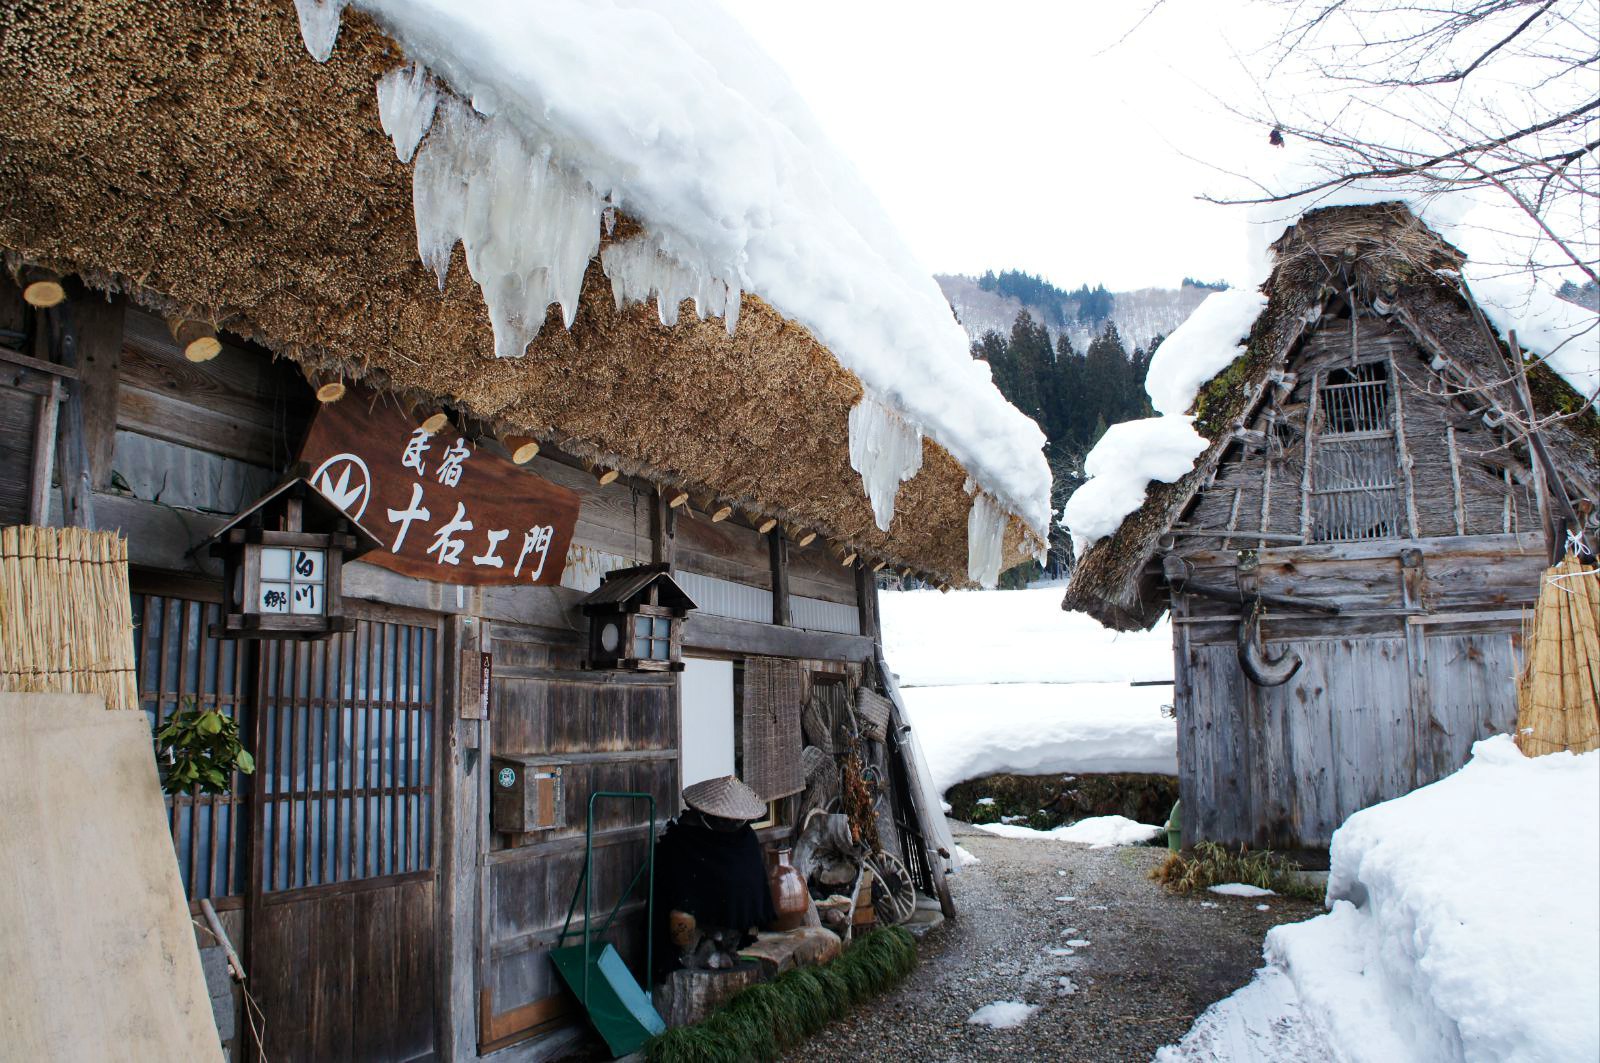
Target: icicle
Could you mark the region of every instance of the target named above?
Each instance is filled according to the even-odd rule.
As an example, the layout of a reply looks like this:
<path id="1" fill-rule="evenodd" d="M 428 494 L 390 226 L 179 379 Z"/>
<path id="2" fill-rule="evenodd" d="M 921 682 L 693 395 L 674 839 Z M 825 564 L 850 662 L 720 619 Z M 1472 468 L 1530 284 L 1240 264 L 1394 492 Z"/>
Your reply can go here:
<path id="1" fill-rule="evenodd" d="M 585 269 L 599 246 L 601 199 L 587 183 L 555 166 L 546 151 L 531 155 L 518 134 L 499 118 L 480 119 L 458 102 L 440 103 L 432 132 L 417 153 L 413 182 L 419 255 L 443 286 L 455 241 L 464 243 L 468 270 L 482 291 L 495 335 L 497 357 L 520 357 L 542 328 L 550 302 L 561 304 L 564 323 L 570 327 L 577 312 Z"/>
<path id="2" fill-rule="evenodd" d="M 974 496 L 968 523 L 968 543 L 969 549 L 968 578 L 986 587 L 994 587 L 998 580 L 1003 551 L 1004 536 L 1007 524 L 1007 514 L 994 498 L 985 492 L 980 491 Z"/>
<path id="3" fill-rule="evenodd" d="M 737 320 L 739 290 L 707 271 L 687 264 L 657 247 L 651 239 L 642 236 L 608 245 L 601 254 L 602 266 L 612 285 L 614 300 L 617 307 L 655 297 L 659 321 L 669 328 L 677 323 L 680 304 L 686 299 L 692 299 L 698 316 L 703 320 L 708 314 L 724 317 L 731 335 Z"/>
<path id="4" fill-rule="evenodd" d="M 900 484 L 911 478 L 919 471 L 922 461 L 922 433 L 893 410 L 865 393 L 849 415 L 849 443 L 851 467 L 859 473 L 873 509 L 875 521 L 880 530 L 888 531 L 893 517 L 895 500 Z"/>
<path id="5" fill-rule="evenodd" d="M 438 98 L 438 90 L 421 64 L 414 63 L 407 67 L 395 68 L 378 80 L 376 89 L 382 128 L 390 135 L 400 162 L 408 162 L 432 122 Z"/>
<path id="6" fill-rule="evenodd" d="M 294 0 L 304 44 L 314 60 L 320 63 L 326 62 L 330 57 L 340 29 L 342 12 L 350 0 Z"/>

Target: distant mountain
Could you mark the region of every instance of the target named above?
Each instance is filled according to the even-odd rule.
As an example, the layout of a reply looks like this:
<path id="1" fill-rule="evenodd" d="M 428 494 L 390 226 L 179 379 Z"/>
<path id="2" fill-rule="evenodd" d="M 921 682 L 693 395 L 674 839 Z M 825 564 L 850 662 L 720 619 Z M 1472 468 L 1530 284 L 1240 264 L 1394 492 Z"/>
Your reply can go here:
<path id="1" fill-rule="evenodd" d="M 990 330 L 1007 336 L 1019 312 L 1025 309 L 1049 331 L 1053 343 L 1064 331 L 1077 351 L 1083 352 L 1109 321 L 1115 323 L 1127 348 L 1146 347 L 1156 335 L 1169 335 L 1205 298 L 1223 286 L 1186 280 L 1178 289 L 1148 288 L 1125 292 L 1108 292 L 1103 288 L 1066 291 L 1030 275 L 1010 271 L 977 277 L 962 275 L 935 275 L 939 285 L 971 339 L 977 342 Z"/>

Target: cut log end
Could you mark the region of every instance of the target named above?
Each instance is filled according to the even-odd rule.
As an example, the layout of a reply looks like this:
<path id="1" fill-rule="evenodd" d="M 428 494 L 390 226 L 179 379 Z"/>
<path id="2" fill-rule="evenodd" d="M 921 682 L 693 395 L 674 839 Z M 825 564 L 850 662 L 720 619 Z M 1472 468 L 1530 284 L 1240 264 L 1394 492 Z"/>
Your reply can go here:
<path id="1" fill-rule="evenodd" d="M 769 533 L 777 526 L 778 522 L 775 518 L 768 517 L 760 520 L 757 526 L 758 533 L 764 535 Z"/>
<path id="2" fill-rule="evenodd" d="M 347 388 L 343 381 L 335 379 L 319 384 L 316 389 L 315 394 L 317 401 L 324 404 L 329 404 L 339 401 L 345 396 Z"/>
<path id="3" fill-rule="evenodd" d="M 785 532 L 792 542 L 798 547 L 803 548 L 811 544 L 817 537 L 817 531 L 794 525 L 785 525 Z"/>
<path id="4" fill-rule="evenodd" d="M 667 503 L 669 508 L 676 509 L 681 507 L 688 503 L 690 497 L 689 492 L 669 490 L 663 493 L 667 496 Z"/>
<path id="5" fill-rule="evenodd" d="M 540 452 L 540 446 L 538 442 L 530 437 L 520 436 L 508 436 L 502 441 L 508 452 L 511 459 L 515 464 L 522 465 L 532 460 Z"/>
<path id="6" fill-rule="evenodd" d="M 871 571 L 875 573 L 880 572 L 887 564 L 887 560 L 879 560 L 872 565 Z"/>
<path id="7" fill-rule="evenodd" d="M 418 423 L 418 427 L 431 434 L 441 432 L 449 422 L 448 414 L 442 410 L 435 410 L 424 415 Z"/>
<path id="8" fill-rule="evenodd" d="M 605 486 L 610 484 L 617 480 L 620 475 L 620 470 L 602 466 L 593 466 L 591 470 L 600 486 Z"/>
<path id="9" fill-rule="evenodd" d="M 717 523 L 726 519 L 732 515 L 733 510 L 731 506 L 725 505 L 720 505 L 712 508 L 710 512 L 710 519 L 712 523 Z"/>
<path id="10" fill-rule="evenodd" d="M 67 296 L 63 286 L 58 280 L 45 278 L 35 280 L 25 285 L 22 298 L 30 305 L 38 309 L 49 309 L 61 304 Z"/>
<path id="11" fill-rule="evenodd" d="M 188 361 L 198 363 L 211 360 L 221 352 L 222 346 L 213 326 L 203 321 L 188 319 L 174 318 L 168 320 L 169 331 Z"/>

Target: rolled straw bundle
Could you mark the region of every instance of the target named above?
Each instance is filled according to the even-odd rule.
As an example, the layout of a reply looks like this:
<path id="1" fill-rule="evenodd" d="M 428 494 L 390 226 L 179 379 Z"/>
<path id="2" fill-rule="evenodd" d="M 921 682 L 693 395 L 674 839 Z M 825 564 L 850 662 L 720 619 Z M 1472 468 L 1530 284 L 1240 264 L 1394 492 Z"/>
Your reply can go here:
<path id="1" fill-rule="evenodd" d="M 108 709 L 138 709 L 126 541 L 114 533 L 91 532 L 79 528 L 0 527 L 0 690 L 23 692 L 77 692 L 102 694 Z"/>
<path id="2" fill-rule="evenodd" d="M 1600 747 L 1600 570 L 1586 567 L 1570 556 L 1544 573 L 1531 627 L 1525 634 L 1526 661 L 1518 685 L 1518 745 L 1527 756 L 1536 756 L 1565 750 L 1584 752 Z"/>

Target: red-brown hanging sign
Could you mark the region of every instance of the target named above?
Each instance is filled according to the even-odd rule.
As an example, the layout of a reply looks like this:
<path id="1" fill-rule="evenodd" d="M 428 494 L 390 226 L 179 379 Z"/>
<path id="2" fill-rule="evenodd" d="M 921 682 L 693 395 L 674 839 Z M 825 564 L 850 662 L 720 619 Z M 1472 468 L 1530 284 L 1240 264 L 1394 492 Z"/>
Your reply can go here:
<path id="1" fill-rule="evenodd" d="M 415 425 L 388 400 L 353 390 L 342 401 L 318 409 L 300 455 L 318 489 L 383 541 L 385 549 L 369 553 L 361 559 L 412 577 L 466 585 L 556 585 L 560 580 L 580 505 L 579 495 L 479 449 L 450 425 L 433 434 Z"/>

